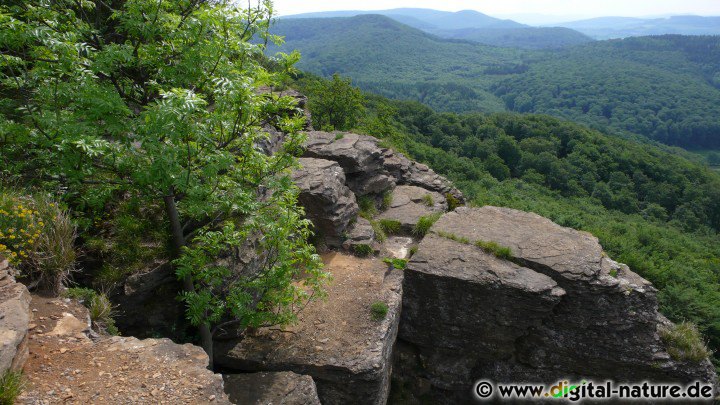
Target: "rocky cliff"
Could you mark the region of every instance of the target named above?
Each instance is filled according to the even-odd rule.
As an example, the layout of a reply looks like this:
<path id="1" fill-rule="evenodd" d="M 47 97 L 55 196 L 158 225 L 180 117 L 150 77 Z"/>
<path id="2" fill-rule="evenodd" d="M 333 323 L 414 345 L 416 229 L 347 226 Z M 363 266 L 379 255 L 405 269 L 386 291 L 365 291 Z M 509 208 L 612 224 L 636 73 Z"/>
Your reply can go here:
<path id="1" fill-rule="evenodd" d="M 658 332 L 673 325 L 659 313 L 655 287 L 627 267 L 607 257 L 595 236 L 565 228 L 535 214 L 495 207 L 449 209 L 464 197 L 451 183 L 428 168 L 381 146 L 375 138 L 356 134 L 310 131 L 302 166 L 293 177 L 301 192 L 300 199 L 324 246 L 358 252 L 357 247 L 365 245 L 384 256 L 406 258 L 412 244 L 416 249 L 404 272 L 390 267 L 383 276 L 377 259 L 353 259 L 342 255 L 326 261 L 327 270 L 339 280 L 331 282 L 328 302 L 308 308 L 299 325 L 281 331 L 263 330 L 254 335 L 217 344 L 216 362 L 228 370 L 247 372 L 289 371 L 313 377 L 322 404 L 381 404 L 387 402 L 390 378 L 396 382 L 393 402 L 426 400 L 440 403 L 470 402 L 473 382 L 482 379 L 504 382 L 530 381 L 549 383 L 568 378 L 627 381 L 716 382 L 716 376 L 710 361 L 673 358 Z M 382 297 L 391 304 L 386 320 L 379 324 L 365 324 L 371 299 L 367 296 Z M 359 200 L 374 201 L 379 212 L 371 217 L 358 218 Z M 398 224 L 387 241 L 375 234 L 375 227 L 384 221 Z M 421 218 L 438 219 L 425 237 L 414 231 Z M 332 316 L 320 308 L 332 308 Z"/>

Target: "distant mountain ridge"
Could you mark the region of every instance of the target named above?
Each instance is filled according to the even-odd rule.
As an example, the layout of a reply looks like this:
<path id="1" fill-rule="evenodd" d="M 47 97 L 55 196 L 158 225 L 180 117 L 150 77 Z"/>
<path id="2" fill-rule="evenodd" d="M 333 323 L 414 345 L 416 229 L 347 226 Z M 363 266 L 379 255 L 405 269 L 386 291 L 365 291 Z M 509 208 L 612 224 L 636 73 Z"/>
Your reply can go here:
<path id="1" fill-rule="evenodd" d="M 720 35 L 720 17 L 686 16 L 672 16 L 668 18 L 654 18 L 650 19 L 627 17 L 602 17 L 556 24 L 553 25 L 573 29 L 596 39 L 608 39 L 638 36 L 673 34 L 688 35 Z"/>
<path id="2" fill-rule="evenodd" d="M 428 9 L 406 8 L 371 11 L 336 11 L 300 14 L 284 17 L 282 19 L 351 17 L 363 15 L 382 15 L 409 26 L 443 38 L 469 40 L 489 45 L 530 49 L 557 48 L 591 42 L 592 38 L 568 28 L 542 27 L 533 27 L 510 20 L 495 18 L 473 10 L 466 10 L 455 12 L 440 11 Z"/>

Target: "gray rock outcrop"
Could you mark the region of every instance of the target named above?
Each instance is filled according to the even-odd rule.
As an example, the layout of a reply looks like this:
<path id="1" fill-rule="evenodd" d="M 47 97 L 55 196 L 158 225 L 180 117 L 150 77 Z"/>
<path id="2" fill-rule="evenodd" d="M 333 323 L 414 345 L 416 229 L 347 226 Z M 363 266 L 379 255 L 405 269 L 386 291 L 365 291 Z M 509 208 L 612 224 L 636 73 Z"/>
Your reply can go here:
<path id="1" fill-rule="evenodd" d="M 670 357 L 658 334 L 658 327 L 667 322 L 658 312 L 656 291 L 649 282 L 606 256 L 596 238 L 589 234 L 561 227 L 538 215 L 505 208 L 458 208 L 436 222 L 405 271 L 402 319 L 400 327 L 401 350 L 396 367 L 399 377 L 411 381 L 425 381 L 432 387 L 438 400 L 452 398 L 451 402 L 469 400 L 468 388 L 477 380 L 546 382 L 569 377 L 637 382 L 642 380 L 686 382 L 698 380 L 714 383 L 716 377 L 709 361 L 697 363 L 676 361 Z M 477 241 L 494 243 L 511 249 L 512 260 L 501 259 L 476 245 Z"/>
<path id="2" fill-rule="evenodd" d="M 370 136 L 347 133 L 331 133 L 319 131 L 310 131 L 308 135 L 305 156 L 337 161 L 346 173 L 348 187 L 358 196 L 377 194 L 390 189 L 397 185 L 411 185 L 421 187 L 444 195 L 449 193 L 460 203 L 465 202 L 462 193 L 453 186 L 451 182 L 437 174 L 425 165 L 409 160 L 403 155 L 386 148 L 380 146 L 378 139 Z"/>
<path id="3" fill-rule="evenodd" d="M 320 405 L 315 383 L 311 377 L 290 372 L 259 372 L 261 373 L 229 374 L 223 376 L 225 383 L 225 390 L 231 402 L 236 404 L 253 405 L 281 404 L 288 405 Z"/>
<path id="4" fill-rule="evenodd" d="M 30 305 L 31 297 L 26 287 L 22 284 L 15 281 L 12 270 L 7 260 L 0 256 L 0 376 L 7 370 L 17 371 L 21 370 L 28 356 L 28 349 L 27 344 L 29 325 L 31 318 Z"/>
<path id="5" fill-rule="evenodd" d="M 447 203 L 445 198 L 442 194 L 425 189 L 420 187 L 403 185 L 395 188 L 391 195 L 392 199 L 389 207 L 376 218 L 398 221 L 401 225 L 402 231 L 407 234 L 412 232 L 420 218 L 447 211 Z"/>
<path id="6" fill-rule="evenodd" d="M 339 164 L 330 160 L 301 158 L 300 162 L 301 168 L 293 172 L 293 180 L 300 190 L 299 202 L 305 209 L 306 215 L 312 222 L 320 235 L 328 246 L 335 247 L 341 246 L 344 240 L 344 235 L 351 221 L 357 217 L 358 207 L 354 195 L 345 184 L 345 175 Z"/>

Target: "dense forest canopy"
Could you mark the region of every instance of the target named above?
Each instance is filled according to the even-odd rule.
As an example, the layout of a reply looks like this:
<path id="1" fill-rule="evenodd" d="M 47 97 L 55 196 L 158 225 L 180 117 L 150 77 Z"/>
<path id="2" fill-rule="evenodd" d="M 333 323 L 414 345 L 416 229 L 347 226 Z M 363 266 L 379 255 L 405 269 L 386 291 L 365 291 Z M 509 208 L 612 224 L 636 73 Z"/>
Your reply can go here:
<path id="1" fill-rule="evenodd" d="M 366 15 L 351 18 L 299 19 L 280 19 L 271 30 L 287 39 L 283 50 L 299 50 L 304 56 L 299 66 L 306 71 L 328 77 L 335 73 L 350 77 L 362 89 L 391 98 L 419 101 L 439 111 L 460 112 L 495 112 L 508 111 L 540 113 L 570 119 L 607 132 L 627 137 L 637 134 L 668 144 L 688 148 L 720 148 L 720 43 L 720 37 L 694 37 L 673 35 L 594 42 L 561 50 L 538 51 L 493 47 L 467 41 L 441 39 L 382 16 Z"/>
<path id="2" fill-rule="evenodd" d="M 649 144 L 640 144 L 604 134 L 570 122 L 542 115 L 501 113 L 497 114 L 463 114 L 436 112 L 417 102 L 392 100 L 366 93 L 364 109 L 356 109 L 357 119 L 356 130 L 380 137 L 390 144 L 454 180 L 468 196 L 473 204 L 505 206 L 535 212 L 566 226 L 588 231 L 597 236 L 611 257 L 626 264 L 660 288 L 661 311 L 675 321 L 690 320 L 698 323 L 717 353 L 720 345 L 720 175 L 704 166 Z M 326 106 L 314 103 L 320 78 L 305 76 L 296 84 L 309 93 L 312 111 L 321 114 Z"/>

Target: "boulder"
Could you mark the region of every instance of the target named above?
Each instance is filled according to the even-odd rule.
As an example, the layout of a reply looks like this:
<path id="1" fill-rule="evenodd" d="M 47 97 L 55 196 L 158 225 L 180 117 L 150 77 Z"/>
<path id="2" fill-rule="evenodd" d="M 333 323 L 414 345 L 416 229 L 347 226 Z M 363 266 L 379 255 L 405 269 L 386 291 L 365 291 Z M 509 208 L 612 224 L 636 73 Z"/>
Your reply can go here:
<path id="1" fill-rule="evenodd" d="M 292 176 L 295 183 L 300 189 L 299 202 L 305 209 L 306 215 L 313 223 L 317 232 L 329 247 L 341 247 L 349 223 L 356 218 L 359 209 L 353 194 L 345 184 L 345 175 L 338 163 L 329 160 L 305 158 L 300 158 L 301 168 L 295 171 Z"/>
<path id="2" fill-rule="evenodd" d="M 30 304 L 31 298 L 27 289 L 23 284 L 15 282 L 12 269 L 9 265 L 8 261 L 0 256 L 0 375 L 7 370 L 17 371 L 21 370 L 28 356 L 28 349 L 27 344 L 29 325 L 31 318 Z"/>
<path id="3" fill-rule="evenodd" d="M 353 251 L 354 247 L 361 245 L 373 246 L 375 243 L 375 232 L 370 222 L 366 219 L 361 217 L 357 217 L 356 221 L 350 226 L 342 246 L 345 250 Z"/>
<path id="4" fill-rule="evenodd" d="M 470 208 L 462 207 L 438 219 L 405 270 L 402 318 L 399 335 L 403 343 L 396 367 L 400 378 L 410 381 L 428 381 L 438 399 L 468 400 L 467 391 L 476 380 L 548 382 L 571 377 L 602 380 L 691 382 L 697 380 L 715 383 L 716 377 L 708 359 L 697 363 L 672 360 L 658 334 L 658 328 L 667 322 L 658 312 L 656 291 L 649 282 L 606 256 L 596 238 L 589 234 L 562 227 L 538 215 L 505 208 L 490 207 Z M 509 258 L 487 247 L 488 241 L 511 250 Z M 484 242 L 486 247 L 480 248 L 475 242 Z"/>
<path id="5" fill-rule="evenodd" d="M 283 328 L 263 328 L 240 339 L 215 341 L 215 365 L 229 372 L 290 371 L 311 376 L 316 384 L 321 404 L 385 404 L 388 396 L 392 366 L 392 353 L 397 334 L 402 290 L 402 270 L 388 271 L 386 264 L 375 258 L 359 258 L 349 255 L 332 253 L 324 256 L 325 270 L 331 274 L 333 280 L 327 287 L 327 299 L 309 303 L 299 315 L 297 324 Z M 380 300 L 389 307 L 384 319 L 376 320 L 371 317 L 371 305 Z"/>
<path id="6" fill-rule="evenodd" d="M 223 376 L 225 383 L 225 390 L 231 402 L 236 404 L 253 405 L 279 404 L 292 405 L 320 405 L 315 383 L 311 377 L 290 372 L 261 372 L 259 373 L 235 374 L 227 374 Z"/>
<path id="7" fill-rule="evenodd" d="M 394 220 L 400 222 L 402 231 L 407 234 L 411 233 L 420 219 L 420 218 L 443 212 L 447 209 L 447 203 L 444 196 L 436 192 L 430 191 L 420 187 L 414 186 L 397 186 L 393 191 L 391 195 L 392 199 L 390 206 L 378 216 L 378 219 Z"/>

